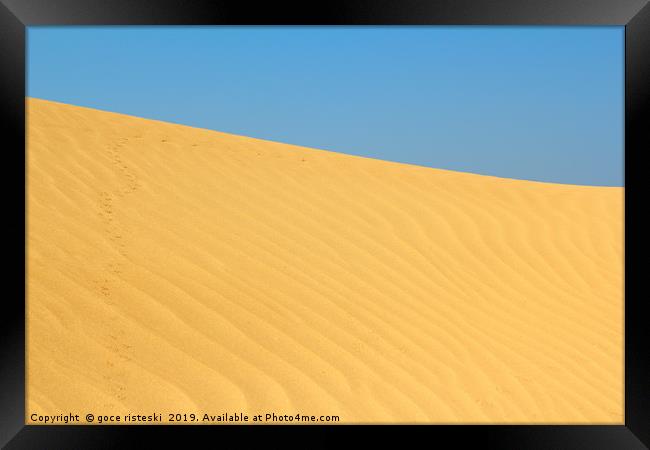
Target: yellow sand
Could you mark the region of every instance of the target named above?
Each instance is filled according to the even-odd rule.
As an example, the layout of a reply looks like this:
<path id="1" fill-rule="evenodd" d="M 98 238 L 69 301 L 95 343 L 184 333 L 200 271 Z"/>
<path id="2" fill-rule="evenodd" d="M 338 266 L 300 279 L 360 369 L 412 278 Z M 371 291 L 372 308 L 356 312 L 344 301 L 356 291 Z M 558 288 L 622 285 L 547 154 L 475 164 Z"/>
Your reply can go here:
<path id="1" fill-rule="evenodd" d="M 623 415 L 623 189 L 552 184 L 459 173 L 299 147 L 28 98 L 27 199 L 27 422 L 30 414 L 144 414 L 207 413 L 338 415 L 342 423 L 406 422 L 457 423 L 622 423 Z"/>

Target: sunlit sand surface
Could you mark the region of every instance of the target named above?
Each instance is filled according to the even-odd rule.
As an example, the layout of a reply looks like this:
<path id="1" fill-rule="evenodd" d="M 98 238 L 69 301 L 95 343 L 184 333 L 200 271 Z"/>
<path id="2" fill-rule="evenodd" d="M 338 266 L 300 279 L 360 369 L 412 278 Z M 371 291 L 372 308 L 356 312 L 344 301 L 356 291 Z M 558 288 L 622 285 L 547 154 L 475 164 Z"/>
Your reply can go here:
<path id="1" fill-rule="evenodd" d="M 623 423 L 623 188 L 575 186 L 506 179 L 433 169 L 299 147 L 35 99 L 27 99 L 27 414 L 137 414 L 166 413 L 339 415 L 341 423 Z"/>

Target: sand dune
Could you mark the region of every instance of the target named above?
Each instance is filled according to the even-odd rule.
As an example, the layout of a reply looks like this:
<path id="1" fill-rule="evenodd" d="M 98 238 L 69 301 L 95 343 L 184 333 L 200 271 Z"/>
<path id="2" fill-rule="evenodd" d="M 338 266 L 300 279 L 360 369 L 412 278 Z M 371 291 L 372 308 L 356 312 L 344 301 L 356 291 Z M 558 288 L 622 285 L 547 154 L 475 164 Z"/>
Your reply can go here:
<path id="1" fill-rule="evenodd" d="M 27 414 L 94 414 L 211 413 L 338 415 L 343 423 L 393 422 L 474 423 L 619 423 L 623 421 L 623 189 L 538 183 L 439 170 L 287 145 L 28 98 L 27 199 Z"/>

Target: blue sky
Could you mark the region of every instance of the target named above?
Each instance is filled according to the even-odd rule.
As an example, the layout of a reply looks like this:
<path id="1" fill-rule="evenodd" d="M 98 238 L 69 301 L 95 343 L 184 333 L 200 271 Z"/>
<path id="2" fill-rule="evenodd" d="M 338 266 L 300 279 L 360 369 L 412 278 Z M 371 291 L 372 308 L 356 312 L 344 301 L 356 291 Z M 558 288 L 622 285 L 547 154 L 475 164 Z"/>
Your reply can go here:
<path id="1" fill-rule="evenodd" d="M 496 176 L 572 184 L 623 186 L 624 108 L 624 27 L 29 27 L 27 81 L 29 96 L 260 138 L 393 161 Z"/>

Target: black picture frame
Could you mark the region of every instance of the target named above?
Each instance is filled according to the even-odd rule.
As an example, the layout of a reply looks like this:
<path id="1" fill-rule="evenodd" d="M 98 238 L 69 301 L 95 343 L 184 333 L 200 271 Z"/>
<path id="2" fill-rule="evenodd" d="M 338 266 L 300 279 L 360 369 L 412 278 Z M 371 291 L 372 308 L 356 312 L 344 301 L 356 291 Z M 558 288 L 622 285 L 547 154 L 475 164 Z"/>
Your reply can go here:
<path id="1" fill-rule="evenodd" d="M 9 448 L 119 448 L 144 445 L 149 439 L 166 440 L 179 436 L 183 439 L 209 439 L 228 430 L 235 439 L 247 440 L 251 428 L 271 439 L 280 429 L 301 434 L 306 430 L 319 434 L 317 441 L 321 443 L 338 436 L 347 426 L 257 427 L 227 426 L 59 426 L 25 425 L 25 256 L 26 232 L 25 190 L 19 194 L 20 182 L 25 188 L 25 95 L 26 27 L 42 25 L 447 25 L 625 25 L 625 287 L 625 423 L 618 425 L 454 425 L 415 426 L 408 430 L 412 442 L 454 442 L 456 447 L 468 444 L 507 449 L 633 449 L 650 447 L 650 373 L 648 335 L 643 309 L 644 298 L 636 294 L 641 267 L 626 263 L 645 253 L 639 230 L 644 221 L 627 219 L 634 213 L 633 199 L 642 175 L 641 155 L 650 148 L 647 113 L 650 83 L 650 6 L 646 0 L 335 0 L 298 3 L 193 0 L 0 0 L 0 111 L 2 115 L 3 141 L 12 143 L 2 149 L 3 156 L 12 158 L 4 167 L 5 194 L 13 201 L 4 205 L 3 211 L 10 233 L 5 235 L 10 251 L 5 253 L 6 276 L 12 289 L 4 297 L 1 350 L 0 444 Z M 385 438 L 385 427 L 373 427 L 372 434 L 379 439 Z"/>

